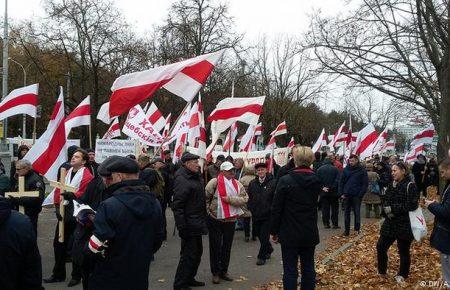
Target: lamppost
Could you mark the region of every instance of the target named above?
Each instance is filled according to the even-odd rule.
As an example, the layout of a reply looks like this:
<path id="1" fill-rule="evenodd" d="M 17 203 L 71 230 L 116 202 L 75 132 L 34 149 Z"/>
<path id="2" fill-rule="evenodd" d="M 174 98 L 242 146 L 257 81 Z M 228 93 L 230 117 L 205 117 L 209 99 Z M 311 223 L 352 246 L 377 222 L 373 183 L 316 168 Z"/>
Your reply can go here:
<path id="1" fill-rule="evenodd" d="M 27 81 L 26 71 L 22 64 L 10 57 L 8 59 L 15 63 L 16 64 L 20 66 L 23 71 L 23 85 L 25 88 Z M 26 139 L 26 114 L 23 114 L 22 131 L 22 138 L 25 139 Z"/>

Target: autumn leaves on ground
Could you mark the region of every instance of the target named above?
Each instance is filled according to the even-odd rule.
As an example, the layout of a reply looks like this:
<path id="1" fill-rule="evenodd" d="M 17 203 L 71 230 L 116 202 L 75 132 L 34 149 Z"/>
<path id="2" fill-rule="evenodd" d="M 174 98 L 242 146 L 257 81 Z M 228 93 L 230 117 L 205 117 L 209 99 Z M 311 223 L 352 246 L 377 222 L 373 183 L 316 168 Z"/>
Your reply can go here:
<path id="1" fill-rule="evenodd" d="M 413 242 L 411 249 L 411 269 L 409 278 L 401 285 L 397 284 L 394 279 L 398 269 L 399 263 L 399 258 L 397 248 L 395 242 L 389 251 L 389 265 L 387 278 L 380 277 L 377 272 L 377 260 L 376 245 L 379 235 L 380 224 L 377 222 L 364 226 L 361 239 L 355 239 L 355 235 L 348 238 L 339 236 L 332 237 L 327 243 L 327 250 L 319 254 L 316 260 L 317 282 L 316 289 L 396 289 L 401 288 L 410 289 L 414 288 L 423 289 L 420 283 L 423 281 L 437 281 L 441 279 L 440 261 L 438 252 L 430 247 L 429 241 L 429 237 L 421 243 Z M 320 264 L 324 259 L 348 242 L 354 241 L 353 245 L 347 250 L 335 257 L 334 261 L 326 265 Z M 259 290 L 269 290 L 282 289 L 282 281 L 276 281 L 257 288 Z M 432 227 L 432 223 L 427 226 L 430 234 Z"/>

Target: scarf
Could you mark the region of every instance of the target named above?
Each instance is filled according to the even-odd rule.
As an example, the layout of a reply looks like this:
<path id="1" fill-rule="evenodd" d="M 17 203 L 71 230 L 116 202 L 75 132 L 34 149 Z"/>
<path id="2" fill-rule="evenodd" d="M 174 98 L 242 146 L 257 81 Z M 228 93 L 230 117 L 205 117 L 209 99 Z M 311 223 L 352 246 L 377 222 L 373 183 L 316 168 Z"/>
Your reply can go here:
<path id="1" fill-rule="evenodd" d="M 240 207 L 236 207 L 223 201 L 222 202 L 222 197 L 233 196 L 238 196 L 239 192 L 239 187 L 237 181 L 233 178 L 229 180 L 225 178 L 223 174 L 219 174 L 217 178 L 218 181 L 217 186 L 217 198 L 218 202 L 217 217 L 219 219 L 226 219 L 238 217 L 244 213 Z"/>
<path id="2" fill-rule="evenodd" d="M 86 189 L 87 185 L 93 178 L 92 174 L 90 172 L 86 167 L 82 167 L 77 171 L 72 179 L 71 179 L 73 168 L 70 168 L 67 172 L 65 179 L 65 184 L 77 188 L 77 190 L 74 194 L 77 198 L 81 197 Z M 56 188 L 52 190 L 52 191 L 43 202 L 42 206 L 54 204 L 56 205 L 60 203 L 60 189 Z M 65 200 L 63 205 L 67 205 L 70 201 Z"/>

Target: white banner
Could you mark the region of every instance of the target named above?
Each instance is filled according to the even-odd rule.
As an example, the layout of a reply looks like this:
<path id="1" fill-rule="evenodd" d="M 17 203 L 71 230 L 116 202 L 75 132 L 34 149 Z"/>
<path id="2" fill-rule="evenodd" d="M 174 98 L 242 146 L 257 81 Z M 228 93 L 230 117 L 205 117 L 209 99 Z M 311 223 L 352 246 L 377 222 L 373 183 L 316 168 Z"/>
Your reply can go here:
<path id="1" fill-rule="evenodd" d="M 101 163 L 107 158 L 114 155 L 121 156 L 125 157 L 130 154 L 137 155 L 137 150 L 136 141 L 134 140 L 106 139 L 97 139 L 96 142 L 95 154 L 95 158 L 96 162 Z"/>
<path id="2" fill-rule="evenodd" d="M 265 151 L 243 152 L 231 152 L 230 155 L 234 158 L 232 159 L 240 158 L 244 159 L 245 164 L 249 165 L 253 165 L 257 163 L 265 162 L 265 157 L 267 153 L 272 153 L 272 150 L 263 150 Z M 288 150 L 290 150 L 286 147 L 284 148 L 278 148 L 274 150 L 274 156 L 275 160 L 278 165 L 283 166 L 287 164 L 288 160 Z M 213 150 L 212 155 L 214 160 L 220 155 L 229 156 L 228 152 L 214 151 Z"/>
<path id="3" fill-rule="evenodd" d="M 139 140 L 143 144 L 151 146 L 160 146 L 163 140 L 162 136 L 155 130 L 150 122 L 146 116 L 139 104 L 130 110 L 124 125 L 121 131 L 128 136 L 133 139 Z"/>

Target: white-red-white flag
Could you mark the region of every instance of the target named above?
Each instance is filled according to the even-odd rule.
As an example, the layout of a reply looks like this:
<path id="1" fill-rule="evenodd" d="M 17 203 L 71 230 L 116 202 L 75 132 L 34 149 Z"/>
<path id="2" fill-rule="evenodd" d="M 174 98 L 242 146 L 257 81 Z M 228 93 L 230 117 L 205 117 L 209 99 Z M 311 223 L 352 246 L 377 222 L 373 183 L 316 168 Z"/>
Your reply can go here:
<path id="1" fill-rule="evenodd" d="M 415 144 L 405 156 L 404 158 L 404 162 L 412 164 L 413 163 L 417 160 L 417 156 L 420 154 L 424 154 L 425 152 L 425 144 L 423 143 L 419 144 Z"/>
<path id="2" fill-rule="evenodd" d="M 353 154 L 355 154 L 359 156 L 361 160 L 363 160 L 368 157 L 371 157 L 372 153 L 372 149 L 371 145 L 375 142 L 378 136 L 378 135 L 372 123 L 370 123 L 367 125 L 360 131 L 359 132 L 354 149 L 353 150 Z"/>
<path id="3" fill-rule="evenodd" d="M 388 130 L 386 127 L 378 136 L 376 140 L 373 144 L 372 147 L 372 156 L 377 154 L 381 154 L 385 145 L 388 135 Z"/>
<path id="4" fill-rule="evenodd" d="M 173 140 L 177 139 L 176 140 L 175 147 L 173 157 L 173 163 L 176 164 L 181 157 L 185 147 L 187 143 L 187 137 L 189 129 L 189 127 L 190 105 L 188 105 L 182 114 L 174 128 L 173 133 L 172 131 L 172 136 L 174 136 Z"/>
<path id="5" fill-rule="evenodd" d="M 44 176 L 49 180 L 57 180 L 57 176 L 60 165 L 64 163 L 67 159 L 66 137 L 65 130 L 65 120 L 64 105 L 63 90 L 61 86 L 59 96 L 55 106 L 46 130 L 31 148 L 29 152 L 23 158 L 30 161 L 34 170 Z"/>
<path id="6" fill-rule="evenodd" d="M 163 115 L 154 102 L 152 102 L 150 106 L 146 111 L 146 115 L 151 123 L 152 123 L 154 129 L 158 132 L 160 132 L 164 127 L 165 123 L 165 119 Z"/>
<path id="7" fill-rule="evenodd" d="M 275 130 L 270 133 L 271 137 L 272 135 L 273 137 L 282 135 L 287 134 L 287 126 L 285 121 L 283 121 L 277 126 Z"/>
<path id="8" fill-rule="evenodd" d="M 255 125 L 249 125 L 246 132 L 245 133 L 241 138 L 241 140 L 239 146 L 239 151 L 244 152 L 250 152 L 252 149 L 252 145 L 255 138 L 255 130 L 257 126 Z"/>
<path id="9" fill-rule="evenodd" d="M 171 122 L 171 114 L 170 112 L 166 118 L 165 123 L 165 125 L 162 134 L 163 139 L 166 140 L 169 138 L 169 134 Z M 168 143 L 164 142 L 161 149 L 161 158 L 165 157 L 163 152 L 166 150 L 169 150 L 169 146 Z"/>
<path id="10" fill-rule="evenodd" d="M 66 117 L 65 121 L 65 125 L 66 135 L 68 136 L 72 128 L 78 127 L 81 126 L 90 125 L 91 123 L 91 115 L 90 96 L 88 96 Z"/>
<path id="11" fill-rule="evenodd" d="M 0 120 L 6 119 L 11 116 L 22 114 L 26 114 L 34 118 L 36 117 L 36 107 L 38 103 L 38 84 L 34 84 L 28 86 L 16 89 L 12 91 L 1 101 L 0 106 Z"/>
<path id="12" fill-rule="evenodd" d="M 229 152 L 227 151 L 233 152 L 235 141 L 238 133 L 237 122 L 233 123 L 226 137 L 225 141 L 223 145 L 223 151 L 225 152 Z"/>
<path id="13" fill-rule="evenodd" d="M 410 145 L 412 147 L 419 144 L 431 144 L 433 141 L 433 137 L 435 132 L 434 125 L 431 124 L 431 125 L 417 133 L 413 136 L 413 139 Z"/>
<path id="14" fill-rule="evenodd" d="M 322 129 L 322 130 L 315 144 L 313 145 L 312 150 L 314 153 L 320 151 L 320 150 L 322 147 L 327 145 L 328 143 L 327 135 L 325 133 L 325 129 Z"/>
<path id="15" fill-rule="evenodd" d="M 259 136 L 262 135 L 263 128 L 262 123 L 258 123 L 255 128 L 255 136 Z"/>
<path id="16" fill-rule="evenodd" d="M 196 147 L 196 144 L 200 135 L 200 126 L 201 128 L 199 110 L 198 102 L 195 102 L 192 106 L 192 107 L 190 111 L 189 123 L 188 142 L 191 147 Z"/>
<path id="17" fill-rule="evenodd" d="M 117 116 L 115 119 L 114 117 L 112 124 L 104 135 L 102 139 L 112 139 L 116 137 L 120 137 L 121 135 L 119 121 Z"/>
<path id="18" fill-rule="evenodd" d="M 290 141 L 289 142 L 287 147 L 288 147 L 289 152 L 291 152 L 292 148 L 296 147 L 295 146 L 295 142 L 294 137 L 291 137 Z"/>
<path id="19" fill-rule="evenodd" d="M 332 140 L 329 145 L 331 147 L 335 147 L 337 143 L 346 141 L 347 133 L 346 135 L 345 120 L 343 123 L 336 132 L 333 137 Z"/>
<path id="20" fill-rule="evenodd" d="M 107 112 L 107 115 L 103 115 L 102 121 L 109 124 L 109 119 L 120 115 L 126 112 L 136 105 L 149 98 L 161 87 L 182 98 L 188 102 L 192 100 L 199 90 L 204 84 L 223 54 L 224 50 L 199 56 L 175 63 L 150 69 L 143 71 L 126 74 L 121 76 L 115 80 L 111 88 L 112 92 L 108 106 L 103 112 Z"/>
<path id="21" fill-rule="evenodd" d="M 383 148 L 383 153 L 389 151 L 395 151 L 395 139 L 391 139 L 393 140 L 390 140 L 386 142 L 384 147 Z"/>

